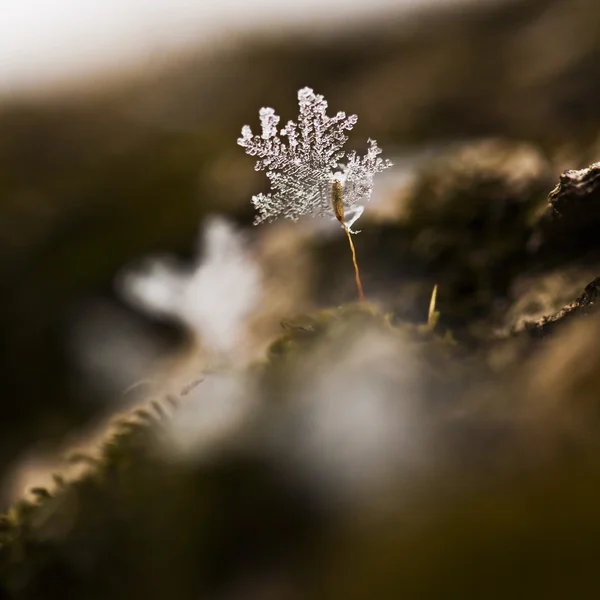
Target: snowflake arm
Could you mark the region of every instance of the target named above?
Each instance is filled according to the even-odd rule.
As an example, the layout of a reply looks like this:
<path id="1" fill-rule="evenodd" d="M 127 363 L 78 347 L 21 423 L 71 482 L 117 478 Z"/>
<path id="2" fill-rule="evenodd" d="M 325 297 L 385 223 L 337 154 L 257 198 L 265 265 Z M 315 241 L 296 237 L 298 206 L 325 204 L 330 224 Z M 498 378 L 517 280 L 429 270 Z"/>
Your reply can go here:
<path id="1" fill-rule="evenodd" d="M 349 138 L 345 132 L 352 130 L 358 119 L 356 115 L 347 116 L 342 110 L 332 117 L 326 115 L 328 104 L 324 97 L 306 86 L 298 92 L 299 113 L 298 122 L 290 121 L 278 133 L 277 129 L 280 119 L 272 108 L 261 108 L 259 112 L 262 131 L 261 135 L 254 135 L 249 125 L 244 125 L 238 143 L 249 155 L 257 157 L 256 170 L 265 170 L 271 185 L 271 193 L 254 195 L 252 202 L 257 210 L 256 224 L 282 217 L 297 220 L 300 216 L 308 214 L 315 216 L 334 215 L 331 200 L 331 188 L 335 178 L 343 185 L 343 204 L 357 215 L 352 222 L 363 212 L 356 207 L 370 199 L 375 174 L 391 166 L 391 162 L 377 157 L 381 152 L 375 141 L 369 139 L 369 147 L 365 156 L 358 157 L 355 152 L 348 153 L 346 165 L 339 162 L 345 155 L 344 146 Z"/>

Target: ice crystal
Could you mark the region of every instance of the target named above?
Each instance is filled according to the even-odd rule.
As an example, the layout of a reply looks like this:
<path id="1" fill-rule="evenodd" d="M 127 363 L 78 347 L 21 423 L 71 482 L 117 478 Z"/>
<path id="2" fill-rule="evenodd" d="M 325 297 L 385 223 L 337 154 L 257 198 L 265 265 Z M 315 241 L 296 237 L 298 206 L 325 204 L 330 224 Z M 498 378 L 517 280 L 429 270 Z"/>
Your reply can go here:
<path id="1" fill-rule="evenodd" d="M 311 88 L 306 87 L 298 91 L 299 111 L 298 122 L 290 121 L 278 132 L 277 128 L 280 118 L 272 108 L 261 108 L 259 113 L 262 129 L 262 135 L 254 135 L 249 125 L 244 125 L 238 143 L 249 155 L 258 157 L 255 170 L 265 170 L 271 185 L 272 193 L 255 195 L 251 200 L 258 212 L 254 224 L 273 220 L 281 216 L 294 220 L 307 213 L 313 216 L 334 215 L 332 204 L 332 183 L 336 179 L 342 184 L 344 208 L 351 214 L 348 227 L 362 214 L 364 203 L 370 199 L 374 175 L 391 166 L 391 162 L 378 156 L 381 152 L 375 140 L 368 139 L 368 148 L 365 156 L 359 156 L 353 151 L 346 153 L 343 148 L 348 139 L 344 131 L 351 131 L 358 119 L 356 115 L 347 116 L 342 110 L 332 117 L 326 115 L 328 104 L 322 95 L 315 94 Z"/>
<path id="2" fill-rule="evenodd" d="M 118 278 L 117 283 L 120 293 L 128 303 L 151 315 L 174 318 L 184 324 L 190 332 L 202 340 L 203 347 L 215 357 L 232 358 L 244 345 L 244 335 L 249 315 L 260 300 L 260 271 L 239 233 L 231 223 L 221 218 L 214 217 L 206 220 L 201 238 L 201 253 L 193 269 L 188 269 L 169 256 L 152 258 L 137 269 L 126 269 Z"/>

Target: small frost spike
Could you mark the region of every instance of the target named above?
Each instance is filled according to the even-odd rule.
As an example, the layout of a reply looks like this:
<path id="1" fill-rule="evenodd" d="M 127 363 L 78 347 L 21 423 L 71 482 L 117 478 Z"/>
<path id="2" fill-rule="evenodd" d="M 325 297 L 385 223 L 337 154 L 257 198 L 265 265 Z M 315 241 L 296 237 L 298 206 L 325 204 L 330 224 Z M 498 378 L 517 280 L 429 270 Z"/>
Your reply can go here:
<path id="1" fill-rule="evenodd" d="M 278 132 L 279 117 L 272 108 L 261 108 L 259 113 L 262 129 L 262 135 L 254 135 L 249 125 L 244 125 L 238 143 L 249 155 L 257 157 L 256 170 L 265 170 L 271 184 L 272 193 L 255 195 L 251 200 L 258 212 L 255 221 L 255 225 L 281 217 L 297 220 L 301 215 L 324 216 L 335 216 L 331 200 L 332 185 L 334 180 L 340 181 L 343 189 L 343 206 L 351 216 L 346 225 L 352 234 L 351 225 L 362 214 L 363 206 L 370 198 L 373 185 L 373 176 L 391 166 L 391 161 L 379 158 L 381 151 L 374 140 L 368 140 L 369 146 L 366 155 L 360 157 L 353 151 L 346 154 L 343 148 L 348 139 L 345 133 L 353 128 L 358 119 L 356 115 L 347 116 L 343 111 L 332 117 L 326 116 L 327 102 L 322 95 L 315 94 L 311 88 L 306 87 L 298 91 L 299 113 L 298 122 L 290 121 Z M 345 157 L 345 162 L 339 162 Z"/>

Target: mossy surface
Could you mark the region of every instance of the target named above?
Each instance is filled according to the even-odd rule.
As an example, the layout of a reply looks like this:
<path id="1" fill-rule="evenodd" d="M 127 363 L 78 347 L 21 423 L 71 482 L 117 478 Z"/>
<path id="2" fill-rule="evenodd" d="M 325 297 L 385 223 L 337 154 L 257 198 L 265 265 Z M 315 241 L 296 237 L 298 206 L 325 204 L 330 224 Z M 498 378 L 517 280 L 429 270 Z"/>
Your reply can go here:
<path id="1" fill-rule="evenodd" d="M 131 598 L 154 597 L 191 598 L 225 592 L 231 584 L 265 570 L 284 561 L 289 566 L 306 551 L 305 545 L 317 516 L 309 502 L 285 485 L 267 463 L 238 455 L 224 456 L 209 464 L 177 463 L 162 457 L 159 452 L 164 423 L 161 415 L 154 423 L 136 421 L 119 424 L 86 474 L 76 480 L 56 486 L 52 491 L 34 490 L 35 500 L 18 502 L 2 521 L 0 535 L 0 588 L 12 598 Z"/>
<path id="2" fill-rule="evenodd" d="M 2 519 L 0 533 L 0 572 L 5 591 L 15 598 L 117 598 L 156 597 L 195 598 L 201 596 L 225 597 L 231 586 L 263 585 L 260 580 L 283 577 L 286 588 L 306 585 L 305 577 L 330 526 L 324 526 L 328 511 L 307 484 L 282 471 L 278 461 L 246 444 L 235 444 L 214 458 L 168 458 L 172 418 L 189 399 L 183 398 L 151 403 L 116 423 L 97 456 L 74 455 L 70 461 L 88 464 L 85 474 L 70 481 L 56 474 L 54 489 L 31 489 L 32 499 L 19 501 Z M 359 303 L 296 318 L 283 324 L 285 333 L 271 345 L 265 362 L 250 367 L 268 413 L 269 397 L 277 401 L 271 406 L 292 409 L 297 398 L 296 377 L 314 358 L 331 352 L 331 366 L 344 361 L 344 352 L 367 331 L 398 340 L 427 367 L 429 391 L 458 382 L 466 371 L 452 365 L 457 346 L 437 336 L 429 327 L 392 323 L 390 317 L 371 305 Z M 327 376 L 329 366 L 324 363 L 315 378 Z M 402 389 L 398 389 L 398 402 L 402 402 Z"/>
<path id="3" fill-rule="evenodd" d="M 595 570 L 600 523 L 595 508 L 600 492 L 597 484 L 599 464 L 589 445 L 572 455 L 540 459 L 539 447 L 530 441 L 544 431 L 555 449 L 552 421 L 560 422 L 542 407 L 533 430 L 519 431 L 519 419 L 503 423 L 473 407 L 468 387 L 481 379 L 482 362 L 465 359 L 466 351 L 427 327 L 395 322 L 373 306 L 360 303 L 306 315 L 285 322 L 283 335 L 273 343 L 264 362 L 251 366 L 268 421 L 282 408 L 293 408 L 298 399 L 295 374 L 311 365 L 316 380 L 353 354 L 352 342 L 376 331 L 376 339 L 399 339 L 426 381 L 421 392 L 436 448 L 433 462 L 419 461 L 419 469 L 390 490 L 382 510 L 359 502 L 331 506 L 269 446 L 247 441 L 263 439 L 264 418 L 248 422 L 249 433 L 213 455 L 177 458 L 167 452 L 173 419 L 191 398 L 150 402 L 116 423 L 97 455 L 71 458 L 89 465 L 84 475 L 68 481 L 57 474 L 53 489 L 33 489 L 31 499 L 18 502 L 0 521 L 0 590 L 15 599 L 169 597 L 174 599 L 260 597 L 362 598 L 373 593 L 378 597 L 453 598 L 524 596 L 564 597 L 569 589 L 585 595 L 597 589 Z M 388 374 L 392 383 L 404 364 L 400 359 Z M 406 388 L 395 387 L 398 403 L 406 402 Z M 522 386 L 520 402 L 530 392 Z"/>

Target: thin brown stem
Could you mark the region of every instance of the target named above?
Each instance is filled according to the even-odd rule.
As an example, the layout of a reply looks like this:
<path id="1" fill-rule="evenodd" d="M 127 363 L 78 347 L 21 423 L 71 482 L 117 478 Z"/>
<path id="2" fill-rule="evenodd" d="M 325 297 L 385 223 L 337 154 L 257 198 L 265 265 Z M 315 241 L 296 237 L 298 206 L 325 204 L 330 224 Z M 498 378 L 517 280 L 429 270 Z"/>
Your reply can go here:
<path id="1" fill-rule="evenodd" d="M 348 228 L 344 222 L 343 225 L 346 232 L 350 246 L 352 254 L 352 258 L 355 271 L 355 278 L 358 290 L 359 297 L 359 301 L 362 302 L 365 300 L 363 289 L 360 277 L 359 269 L 356 257 L 355 249 L 350 232 Z"/>
<path id="2" fill-rule="evenodd" d="M 332 184 L 332 206 L 336 217 L 343 227 L 347 235 L 351 250 L 353 263 L 355 271 L 355 277 L 359 295 L 359 301 L 363 302 L 365 299 L 360 276 L 355 250 L 350 231 L 345 222 L 344 216 L 343 193 L 341 184 L 338 180 L 334 180 Z"/>

